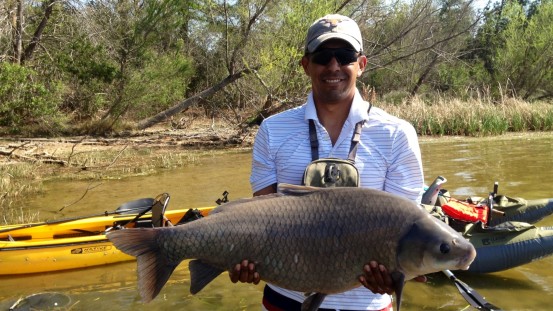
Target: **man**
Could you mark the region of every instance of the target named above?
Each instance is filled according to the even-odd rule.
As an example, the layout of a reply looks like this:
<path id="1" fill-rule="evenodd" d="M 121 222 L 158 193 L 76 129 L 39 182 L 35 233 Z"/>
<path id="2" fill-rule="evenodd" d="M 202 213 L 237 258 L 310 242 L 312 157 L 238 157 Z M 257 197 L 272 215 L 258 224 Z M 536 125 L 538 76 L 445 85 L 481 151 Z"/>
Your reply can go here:
<path id="1" fill-rule="evenodd" d="M 254 143 L 251 182 L 254 196 L 275 193 L 277 183 L 302 184 L 304 170 L 312 160 L 309 120 L 314 120 L 319 156 L 327 158 L 348 158 L 356 124 L 362 123 L 360 139 L 355 157 L 355 164 L 360 174 L 360 186 L 378 189 L 397 194 L 413 200 L 420 200 L 423 183 L 423 175 L 420 151 L 415 130 L 409 123 L 392 116 L 375 107 L 370 108 L 370 104 L 362 99 L 356 87 L 356 81 L 366 67 L 367 59 L 363 52 L 362 37 L 357 24 L 349 18 L 341 15 L 328 15 L 314 22 L 308 30 L 304 55 L 300 63 L 311 80 L 312 90 L 304 105 L 286 111 L 266 119 L 261 125 Z M 334 310 L 393 310 L 390 295 L 393 291 L 393 283 L 385 267 L 375 262 L 371 262 L 360 268 L 360 287 L 345 293 L 327 296 L 319 308 Z M 263 305 L 265 310 L 298 310 L 305 297 L 304 293 L 299 293 L 268 284 L 264 291 Z M 245 260 L 230 273 L 231 281 L 259 283 L 259 277 L 254 264 Z"/>

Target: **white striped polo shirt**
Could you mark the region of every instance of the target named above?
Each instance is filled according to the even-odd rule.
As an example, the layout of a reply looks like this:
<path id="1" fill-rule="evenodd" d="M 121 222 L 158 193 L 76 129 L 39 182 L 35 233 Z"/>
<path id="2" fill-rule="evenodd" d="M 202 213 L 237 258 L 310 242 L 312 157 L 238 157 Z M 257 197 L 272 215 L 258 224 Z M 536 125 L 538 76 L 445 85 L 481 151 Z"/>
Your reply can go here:
<path id="1" fill-rule="evenodd" d="M 355 161 L 360 174 L 360 186 L 382 190 L 402 196 L 415 201 L 420 201 L 424 181 L 423 176 L 421 156 L 416 132 L 412 125 L 405 121 L 391 115 L 376 107 L 372 107 L 368 115 L 369 103 L 363 100 L 357 90 L 349 114 L 334 147 L 328 133 L 318 120 L 311 92 L 305 104 L 270 117 L 263 121 L 256 136 L 253 149 L 252 170 L 250 180 L 253 193 L 275 183 L 301 184 L 305 168 L 311 161 L 311 152 L 308 119 L 314 119 L 319 143 L 319 156 L 347 159 L 355 126 L 360 120 L 366 120 L 363 126 Z M 327 296 L 320 308 L 359 310 L 375 310 L 388 306 L 391 300 L 391 296 L 375 294 L 362 286 L 348 292 Z M 277 292 L 300 302 L 305 298 L 304 294 L 269 285 Z"/>

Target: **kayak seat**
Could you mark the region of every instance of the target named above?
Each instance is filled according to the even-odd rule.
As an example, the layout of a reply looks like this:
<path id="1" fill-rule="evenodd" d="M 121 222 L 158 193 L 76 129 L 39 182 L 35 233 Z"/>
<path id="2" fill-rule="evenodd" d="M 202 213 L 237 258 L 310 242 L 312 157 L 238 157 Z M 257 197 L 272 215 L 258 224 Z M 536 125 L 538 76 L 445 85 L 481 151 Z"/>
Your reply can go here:
<path id="1" fill-rule="evenodd" d="M 132 221 L 135 228 L 142 228 L 163 227 L 168 225 L 172 225 L 169 220 L 165 217 L 165 213 L 169 200 L 169 196 L 166 192 L 157 196 L 154 200 L 151 206 L 151 218 L 141 217 Z"/>
<path id="2" fill-rule="evenodd" d="M 167 225 L 169 221 L 165 218 L 165 212 L 170 198 L 168 194 L 167 193 L 163 193 L 163 194 L 157 196 L 155 200 L 154 204 L 152 207 L 152 227 L 163 227 Z"/>

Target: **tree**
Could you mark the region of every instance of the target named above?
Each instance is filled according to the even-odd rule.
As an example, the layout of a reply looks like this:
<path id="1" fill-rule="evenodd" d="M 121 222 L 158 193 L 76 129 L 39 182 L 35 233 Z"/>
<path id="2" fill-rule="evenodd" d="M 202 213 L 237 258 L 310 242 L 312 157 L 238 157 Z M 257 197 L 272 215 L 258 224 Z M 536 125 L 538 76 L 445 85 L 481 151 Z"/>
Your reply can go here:
<path id="1" fill-rule="evenodd" d="M 394 90 L 403 90 L 413 94 L 418 93 L 422 85 L 431 79 L 435 80 L 440 64 L 456 62 L 463 55 L 466 38 L 470 37 L 479 19 L 472 8 L 473 1 L 456 0 L 448 1 L 417 0 L 410 5 L 404 2 L 397 2 L 389 6 L 384 6 L 377 10 L 365 12 L 364 18 L 372 21 L 364 26 L 364 37 L 369 39 L 370 44 L 366 48 L 370 66 L 368 73 L 363 81 L 367 84 L 377 87 L 382 94 Z"/>
<path id="2" fill-rule="evenodd" d="M 544 0 L 531 10 L 526 10 L 520 3 L 510 2 L 505 6 L 504 16 L 509 22 L 501 34 L 504 44 L 497 49 L 495 56 L 496 81 L 505 88 L 524 99 L 553 97 L 553 23 L 553 0 Z"/>
<path id="3" fill-rule="evenodd" d="M 104 112 L 99 125 L 95 131 L 103 132 L 111 129 L 126 114 L 137 117 L 142 117 L 146 114 L 154 113 L 157 109 L 165 107 L 184 96 L 188 82 L 194 71 L 189 60 L 182 47 L 182 40 L 175 36 L 175 32 L 166 30 L 179 29 L 181 20 L 174 13 L 174 9 L 180 6 L 180 2 L 173 0 L 150 0 L 137 2 L 131 1 L 100 0 L 90 3 L 86 10 L 88 19 L 92 22 L 91 28 L 102 34 L 98 43 L 111 53 L 109 57 L 115 66 L 117 73 L 108 91 L 110 100 Z"/>
<path id="4" fill-rule="evenodd" d="M 552 98 L 552 82 L 551 77 L 552 65 L 551 48 L 553 40 L 553 34 L 551 26 L 552 14 L 552 0 L 537 1 L 525 0 L 504 0 L 497 3 L 485 12 L 484 24 L 480 27 L 475 39 L 471 44 L 476 52 L 472 56 L 475 62 L 481 62 L 488 75 L 482 75 L 483 82 L 490 86 L 493 95 L 498 97 L 506 94 L 512 96 L 518 96 L 524 99 Z"/>
<path id="5" fill-rule="evenodd" d="M 505 0 L 486 12 L 483 23 L 479 23 L 481 15 L 472 9 L 473 0 L 414 0 L 409 2 L 376 0 L 202 0 L 198 1 L 186 0 L 7 0 L 0 3 L 0 62 L 19 62 L 32 71 L 32 80 L 59 94 L 50 98 L 52 107 L 67 116 L 76 131 L 94 133 L 104 133 L 124 124 L 137 124 L 142 127 L 151 116 L 164 115 L 173 108 L 192 102 L 204 109 L 206 116 L 228 118 L 236 124 L 255 123 L 282 109 L 303 103 L 309 84 L 300 65 L 306 31 L 315 19 L 329 13 L 339 13 L 357 20 L 363 34 L 365 51 L 370 66 L 359 81 L 376 88 L 379 94 L 398 91 L 406 95 L 438 90 L 456 92 L 484 84 L 507 86 L 512 92 L 530 98 L 551 96 L 550 19 L 550 0 L 516 2 L 523 6 L 521 20 L 509 7 L 514 0 Z"/>

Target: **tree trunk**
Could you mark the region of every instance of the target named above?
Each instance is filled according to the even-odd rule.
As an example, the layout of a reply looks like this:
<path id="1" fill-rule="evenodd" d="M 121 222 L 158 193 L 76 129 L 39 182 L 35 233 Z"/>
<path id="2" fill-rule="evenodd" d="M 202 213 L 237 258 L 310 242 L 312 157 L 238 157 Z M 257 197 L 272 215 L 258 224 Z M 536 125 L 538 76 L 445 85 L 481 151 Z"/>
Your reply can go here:
<path id="1" fill-rule="evenodd" d="M 36 30 L 30 43 L 25 49 L 24 53 L 21 57 L 21 63 L 23 63 L 27 60 L 31 59 L 32 55 L 40 41 L 44 30 L 46 27 L 49 18 L 53 11 L 53 7 L 56 0 L 50 0 L 44 4 L 45 8 L 44 11 L 44 15 L 39 25 Z M 20 0 L 21 3 L 24 0 Z"/>
<path id="2" fill-rule="evenodd" d="M 17 12 L 13 19 L 15 19 L 14 24 L 15 28 L 14 49 L 14 59 L 16 64 L 20 64 L 23 51 L 22 44 L 23 22 L 23 12 L 24 8 L 23 1 L 25 0 L 17 0 Z"/>
<path id="3" fill-rule="evenodd" d="M 217 84 L 205 90 L 200 93 L 189 98 L 166 110 L 150 118 L 139 121 L 136 127 L 141 130 L 148 128 L 156 124 L 165 120 L 170 117 L 175 115 L 181 112 L 190 106 L 194 104 L 203 98 L 211 96 L 222 89 L 227 85 L 235 81 L 243 76 L 252 72 L 258 68 L 252 69 L 245 69 L 234 74 L 228 76 Z"/>
<path id="4" fill-rule="evenodd" d="M 432 69 L 436 64 L 438 60 L 439 56 L 437 52 L 431 62 L 427 66 L 423 73 L 420 76 L 418 80 L 410 93 L 411 96 L 415 96 L 417 93 L 419 89 L 425 81 Z"/>

